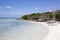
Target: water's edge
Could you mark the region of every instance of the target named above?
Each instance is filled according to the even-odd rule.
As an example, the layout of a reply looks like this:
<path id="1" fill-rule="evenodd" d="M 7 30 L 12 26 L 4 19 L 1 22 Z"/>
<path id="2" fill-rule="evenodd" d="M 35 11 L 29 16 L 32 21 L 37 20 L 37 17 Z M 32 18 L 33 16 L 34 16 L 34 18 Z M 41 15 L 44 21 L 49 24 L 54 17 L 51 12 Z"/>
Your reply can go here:
<path id="1" fill-rule="evenodd" d="M 49 29 L 44 25 L 40 23 L 30 22 L 21 20 L 9 19 L 0 19 L 0 40 L 41 40 L 45 38 L 45 36 L 47 36 L 49 32 Z"/>

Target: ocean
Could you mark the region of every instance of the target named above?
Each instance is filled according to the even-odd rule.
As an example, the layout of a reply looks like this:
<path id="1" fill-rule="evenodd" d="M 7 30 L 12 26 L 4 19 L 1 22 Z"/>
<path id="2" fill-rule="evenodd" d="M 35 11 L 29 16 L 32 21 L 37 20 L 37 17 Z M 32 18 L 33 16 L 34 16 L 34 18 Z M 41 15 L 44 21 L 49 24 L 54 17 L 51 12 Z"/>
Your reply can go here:
<path id="1" fill-rule="evenodd" d="M 47 29 L 44 25 L 40 24 L 37 24 L 35 23 L 22 20 L 10 19 L 0 19 L 0 40 L 41 40 L 47 33 L 45 30 L 46 29 L 47 31 Z M 40 35 L 41 35 L 41 36 L 40 37 Z M 43 29 L 44 29 L 44 30 L 43 30 Z"/>
<path id="2" fill-rule="evenodd" d="M 29 25 L 31 24 L 27 22 L 22 20 L 10 19 L 0 19 L 0 34 L 2 34 L 9 31 L 10 30 L 16 28 L 23 26 Z"/>

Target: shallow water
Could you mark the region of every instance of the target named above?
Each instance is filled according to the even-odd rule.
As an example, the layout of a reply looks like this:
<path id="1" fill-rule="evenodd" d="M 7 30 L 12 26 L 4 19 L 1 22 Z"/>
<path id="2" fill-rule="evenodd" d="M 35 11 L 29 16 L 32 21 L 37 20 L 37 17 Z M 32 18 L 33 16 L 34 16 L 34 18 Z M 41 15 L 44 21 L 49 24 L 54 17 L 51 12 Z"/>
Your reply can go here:
<path id="1" fill-rule="evenodd" d="M 44 38 L 48 33 L 48 28 L 43 25 L 43 27 L 41 23 L 39 27 L 39 24 L 37 24 L 25 21 L 21 20 L 11 19 L 0 19 L 0 40 L 41 40 L 43 36 Z M 46 29 L 46 30 L 45 31 L 45 29 Z"/>
<path id="2" fill-rule="evenodd" d="M 30 25 L 30 23 L 28 24 L 28 22 L 25 22 L 21 20 L 11 19 L 0 19 L 0 34 L 4 34 L 3 33 L 8 31 L 14 28 L 17 28 L 19 25 L 20 27 L 25 25 Z"/>

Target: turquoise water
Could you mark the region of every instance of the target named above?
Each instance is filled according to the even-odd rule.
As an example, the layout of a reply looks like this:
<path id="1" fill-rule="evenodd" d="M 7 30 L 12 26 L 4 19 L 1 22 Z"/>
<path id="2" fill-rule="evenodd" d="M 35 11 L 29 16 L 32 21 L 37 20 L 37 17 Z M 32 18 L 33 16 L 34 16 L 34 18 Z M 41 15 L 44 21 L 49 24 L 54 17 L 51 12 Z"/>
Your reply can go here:
<path id="1" fill-rule="evenodd" d="M 0 35 L 1 35 L 15 28 L 18 28 L 18 26 L 21 30 L 22 26 L 30 25 L 31 24 L 27 24 L 29 23 L 21 20 L 11 19 L 0 19 Z"/>

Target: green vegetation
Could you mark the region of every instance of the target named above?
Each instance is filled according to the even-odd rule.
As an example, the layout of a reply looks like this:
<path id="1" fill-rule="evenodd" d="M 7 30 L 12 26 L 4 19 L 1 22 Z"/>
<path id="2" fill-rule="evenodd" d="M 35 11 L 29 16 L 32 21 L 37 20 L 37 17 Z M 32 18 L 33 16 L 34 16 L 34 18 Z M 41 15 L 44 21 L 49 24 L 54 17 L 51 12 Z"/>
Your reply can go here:
<path id="1" fill-rule="evenodd" d="M 56 13 L 56 17 L 55 15 L 57 21 L 60 21 L 60 11 L 57 11 Z"/>
<path id="2" fill-rule="evenodd" d="M 28 20 L 40 21 L 42 20 L 43 21 L 52 20 L 53 16 L 55 16 L 55 19 L 59 21 L 60 21 L 60 10 L 58 10 L 53 12 L 49 12 L 39 13 L 34 13 L 27 15 L 22 16 L 21 19 Z M 56 15 L 51 15 L 54 13 Z"/>
<path id="3" fill-rule="evenodd" d="M 31 13 L 33 14 L 25 15 L 21 18 L 23 19 L 28 20 L 35 20 L 40 18 L 41 14 L 39 13 Z"/>

